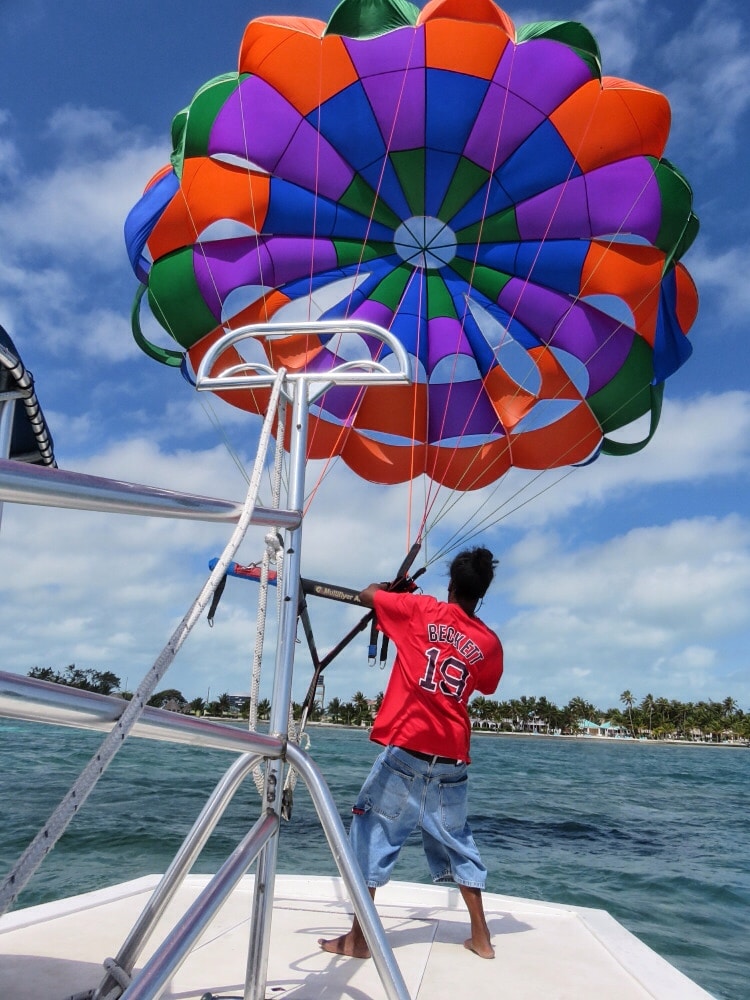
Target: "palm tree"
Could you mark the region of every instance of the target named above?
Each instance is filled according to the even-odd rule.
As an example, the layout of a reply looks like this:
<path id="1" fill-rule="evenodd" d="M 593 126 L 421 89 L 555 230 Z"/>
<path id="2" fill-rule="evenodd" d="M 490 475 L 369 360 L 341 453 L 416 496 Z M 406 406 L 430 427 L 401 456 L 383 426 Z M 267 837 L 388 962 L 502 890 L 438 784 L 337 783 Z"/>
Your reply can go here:
<path id="1" fill-rule="evenodd" d="M 501 726 L 509 724 L 507 720 L 512 719 L 512 707 L 509 701 L 504 701 L 500 702 L 492 701 L 492 713 L 491 718 Z M 512 722 L 510 725 L 512 729 Z"/>
<path id="2" fill-rule="evenodd" d="M 356 724 L 360 725 L 371 721 L 370 711 L 368 701 L 363 692 L 357 691 L 353 697 L 352 703 L 354 707 L 354 720 Z"/>
<path id="3" fill-rule="evenodd" d="M 327 712 L 332 722 L 335 723 L 339 721 L 341 713 L 341 701 L 337 696 L 329 700 Z"/>
<path id="4" fill-rule="evenodd" d="M 652 718 L 655 705 L 655 701 L 652 694 L 648 693 L 643 700 L 640 707 L 641 712 L 648 713 L 649 721 L 648 730 L 649 728 L 649 736 L 652 732 Z"/>
<path id="5" fill-rule="evenodd" d="M 738 707 L 738 703 L 731 697 L 726 697 L 722 703 L 722 712 L 725 718 L 730 718 L 736 711 Z"/>
<path id="6" fill-rule="evenodd" d="M 532 696 L 533 697 L 522 696 L 519 703 L 519 712 L 521 719 L 522 729 L 525 730 L 528 728 L 529 719 L 535 715 L 536 703 L 536 698 Z"/>
<path id="7" fill-rule="evenodd" d="M 271 705 L 269 699 L 263 699 L 258 702 L 257 711 L 258 718 L 262 720 L 267 720 L 270 716 Z"/>
<path id="8" fill-rule="evenodd" d="M 588 719 L 599 714 L 595 706 L 580 697 L 573 697 L 566 707 L 566 710 L 570 718 L 572 718 L 577 725 L 578 721 L 582 719 Z"/>
<path id="9" fill-rule="evenodd" d="M 634 703 L 634 697 L 628 688 L 620 696 L 620 702 L 627 707 L 630 723 L 630 730 L 631 736 L 635 736 L 632 717 L 632 710 Z"/>
<path id="10" fill-rule="evenodd" d="M 554 705 L 548 701 L 546 697 L 542 696 L 537 700 L 536 711 L 539 718 L 544 722 L 546 733 L 554 726 L 554 718 L 558 711 Z"/>
<path id="11" fill-rule="evenodd" d="M 488 719 L 492 703 L 486 698 L 480 695 L 476 695 L 469 703 L 467 707 L 469 716 L 473 720 L 477 720 L 482 721 Z"/>

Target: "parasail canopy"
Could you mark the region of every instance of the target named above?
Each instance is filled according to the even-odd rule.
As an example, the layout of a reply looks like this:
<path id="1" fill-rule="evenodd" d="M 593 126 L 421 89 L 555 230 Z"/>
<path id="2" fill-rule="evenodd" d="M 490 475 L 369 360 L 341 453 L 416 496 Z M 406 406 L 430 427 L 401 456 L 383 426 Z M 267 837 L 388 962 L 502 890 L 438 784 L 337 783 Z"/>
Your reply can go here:
<path id="1" fill-rule="evenodd" d="M 358 474 L 377 483 L 398 483 L 422 474 L 453 489 L 476 489 L 495 481 L 512 466 L 539 470 L 590 461 L 601 453 L 626 454 L 644 445 L 657 426 L 663 383 L 691 355 L 687 334 L 697 314 L 697 290 L 680 260 L 698 232 L 690 185 L 664 155 L 671 113 L 665 96 L 638 84 L 602 75 L 597 43 L 583 24 L 545 21 L 518 28 L 493 0 L 432 0 L 422 9 L 401 0 L 343 0 L 328 21 L 268 15 L 249 22 L 240 49 L 238 70 L 207 82 L 172 123 L 172 162 L 152 179 L 125 224 L 130 259 L 142 285 L 134 310 L 134 332 L 143 349 L 162 363 L 195 367 L 223 331 L 251 323 L 352 319 L 376 323 L 394 332 L 411 356 L 411 386 L 332 387 L 314 404 L 308 450 L 313 459 L 338 455 Z M 265 344 L 266 355 L 277 368 L 325 371 L 351 355 L 352 340 L 307 334 Z M 138 316 L 143 293 L 155 317 L 180 348 L 163 348 L 145 340 Z M 637 444 L 617 443 L 612 433 L 647 414 L 651 431 Z M 266 406 L 263 392 L 227 392 L 228 401 L 255 413 Z M 364 336 L 355 349 L 388 364 L 387 349 Z"/>

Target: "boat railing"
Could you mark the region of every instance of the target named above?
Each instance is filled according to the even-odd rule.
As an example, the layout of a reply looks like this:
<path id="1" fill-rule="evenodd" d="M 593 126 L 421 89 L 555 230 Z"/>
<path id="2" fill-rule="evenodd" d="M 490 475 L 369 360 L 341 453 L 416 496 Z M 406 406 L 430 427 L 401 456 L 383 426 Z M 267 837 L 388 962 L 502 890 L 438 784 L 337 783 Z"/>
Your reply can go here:
<path id="1" fill-rule="evenodd" d="M 0 458 L 0 501 L 53 507 L 214 522 L 235 523 L 239 519 L 243 505 L 241 501 L 232 501 L 122 481 L 54 468 L 35 466 Z M 256 506 L 251 517 L 252 524 L 288 528 L 300 525 L 300 512 Z"/>
<path id="2" fill-rule="evenodd" d="M 284 570 L 281 581 L 280 610 L 268 737 L 241 731 L 206 720 L 144 710 L 146 690 L 171 662 L 214 586 L 217 568 L 138 690 L 133 713 L 124 701 L 4 673 L 0 675 L 0 715 L 111 730 L 128 714 L 122 737 L 130 733 L 232 750 L 265 760 L 265 776 L 260 818 L 188 911 L 121 995 L 124 1000 L 151 1000 L 158 997 L 226 896 L 257 857 L 244 1000 L 264 1000 L 277 858 L 284 764 L 292 766 L 307 787 L 389 1000 L 408 1000 L 408 992 L 323 776 L 308 754 L 287 740 L 301 575 L 302 517 L 310 403 L 333 385 L 408 384 L 412 375 L 407 353 L 394 334 L 369 322 L 333 321 L 324 323 L 262 324 L 227 332 L 207 351 L 195 375 L 198 390 L 241 391 L 266 386 L 272 390 L 248 497 L 244 505 L 50 469 L 28 468 L 0 460 L 0 501 L 237 523 L 225 554 L 234 550 L 247 523 L 264 523 L 283 530 Z M 263 362 L 245 360 L 237 347 L 259 340 L 297 335 L 358 337 L 360 342 L 380 341 L 377 356 L 343 362 L 326 373 L 274 371 Z M 255 489 L 266 436 L 280 395 L 292 405 L 286 509 L 261 510 L 255 504 Z M 190 835 L 155 904 L 157 908 L 182 877 L 207 828 L 225 800 L 225 791 L 219 791 Z M 227 780 L 227 789 L 244 774 L 244 763 Z M 72 815 L 66 800 L 58 811 Z M 31 844 L 28 865 L 36 862 Z M 19 709 L 30 699 L 35 708 Z M 46 848 L 43 837 L 38 837 L 40 851 Z M 137 936 L 144 934 L 148 916 Z M 107 747 L 109 758 L 117 750 Z"/>
<path id="3" fill-rule="evenodd" d="M 408 1000 L 409 995 L 360 872 L 336 805 L 321 772 L 309 754 L 288 740 L 205 719 L 147 707 L 131 732 L 134 736 L 241 753 L 221 778 L 113 962 L 108 963 L 107 976 L 91 999 L 101 1000 L 114 995 L 126 1000 L 146 1000 L 158 996 L 245 872 L 278 831 L 278 813 L 265 811 L 211 880 L 179 923 L 125 988 L 139 955 L 166 907 L 177 891 L 238 788 L 259 760 L 281 760 L 294 768 L 305 783 L 353 906 L 361 924 L 389 1000 Z M 121 699 L 0 671 L 0 717 L 109 732 L 128 704 Z"/>

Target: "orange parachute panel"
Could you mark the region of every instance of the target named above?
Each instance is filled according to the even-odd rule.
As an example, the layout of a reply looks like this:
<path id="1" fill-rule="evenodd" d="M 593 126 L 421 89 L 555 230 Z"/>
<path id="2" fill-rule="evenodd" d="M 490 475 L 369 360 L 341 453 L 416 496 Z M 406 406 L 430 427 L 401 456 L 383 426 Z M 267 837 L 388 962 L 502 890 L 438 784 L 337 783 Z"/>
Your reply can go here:
<path id="1" fill-rule="evenodd" d="M 240 56 L 240 72 L 258 75 L 271 85 L 304 116 L 358 79 L 357 73 L 352 63 L 341 36 L 329 35 L 322 37 L 291 27 L 286 20 L 279 18 L 275 23 L 269 20 L 250 22 L 244 35 Z M 313 26 L 322 22 L 304 21 L 305 25 Z"/>
<path id="2" fill-rule="evenodd" d="M 536 397 L 521 387 L 509 377 L 502 367 L 495 367 L 485 377 L 484 384 L 487 395 L 503 427 L 510 431 L 530 411 L 536 401 Z"/>
<path id="3" fill-rule="evenodd" d="M 215 392 L 219 397 L 229 404 L 254 414 L 264 414 L 270 401 L 271 390 L 264 388 L 259 389 L 231 390 Z M 197 370 L 204 356 L 209 349 L 227 331 L 220 325 L 201 339 L 187 352 L 194 370 Z M 220 365 L 215 366 L 210 374 L 215 376 L 223 369 L 231 365 L 236 365 L 242 363 L 242 357 L 233 346 L 222 353 Z"/>
<path id="4" fill-rule="evenodd" d="M 585 173 L 607 164 L 638 155 L 661 156 L 667 141 L 671 118 L 669 105 L 665 97 L 656 91 L 614 78 L 605 77 L 602 81 L 592 80 L 579 88 L 549 116 Z"/>
<path id="5" fill-rule="evenodd" d="M 185 160 L 181 189 L 183 196 L 172 199 L 155 226 L 148 241 L 148 246 L 154 260 L 180 248 L 193 244 L 204 230 L 219 218 L 228 218 L 247 225 L 261 232 L 268 207 L 270 184 L 267 175 L 249 172 L 245 169 L 205 158 Z M 217 191 L 221 191 L 221 201 L 217 197 Z"/>
<path id="6" fill-rule="evenodd" d="M 278 340 L 270 340 L 267 345 L 268 354 L 273 367 L 277 369 L 284 367 L 291 371 L 295 371 L 303 369 L 325 349 L 318 336 L 311 334 L 297 334 Z"/>
<path id="7" fill-rule="evenodd" d="M 635 326 L 639 334 L 653 347 L 659 307 L 660 289 L 665 259 L 664 252 L 654 247 L 624 243 L 608 244 L 598 241 L 591 241 L 582 272 L 580 293 L 582 297 L 603 294 L 617 296 L 625 302 L 633 313 Z"/>
<path id="8" fill-rule="evenodd" d="M 414 438 L 417 442 L 426 438 L 428 403 L 428 388 L 423 382 L 412 385 L 397 385 L 380 387 L 377 394 L 364 392 L 356 411 L 355 428 L 375 430 L 382 433 Z"/>
<path id="9" fill-rule="evenodd" d="M 232 318 L 231 328 L 237 329 L 243 326 L 268 322 L 274 311 L 290 300 L 280 292 L 275 290 L 247 307 Z M 227 402 L 241 409 L 254 413 L 263 414 L 270 398 L 270 390 L 253 390 L 222 391 L 217 394 Z M 229 325 L 220 325 L 196 342 L 187 352 L 194 371 L 196 371 L 210 347 L 229 329 Z M 234 346 L 225 350 L 210 373 L 214 377 L 227 368 L 242 363 L 242 356 Z"/>
<path id="10" fill-rule="evenodd" d="M 426 62 L 429 67 L 458 72 L 489 80 L 494 74 L 501 56 L 509 40 L 507 32 L 495 30 L 485 23 L 462 22 L 459 35 L 454 21 L 439 19 L 435 20 L 429 19 L 425 25 Z"/>
<path id="11" fill-rule="evenodd" d="M 452 449 L 442 446 L 429 446 L 427 462 L 424 467 L 428 476 L 450 489 L 465 491 L 480 489 L 493 483 L 511 468 L 511 450 L 508 438 L 501 438 L 470 448 Z"/>
<path id="12" fill-rule="evenodd" d="M 348 466 L 365 479 L 385 485 L 394 485 L 408 480 L 421 471 L 422 466 L 419 461 L 420 446 L 404 445 L 382 444 L 357 433 L 340 430 L 335 451 L 325 450 L 309 457 L 324 458 L 333 453 L 340 454 Z M 310 420 L 316 425 L 313 429 L 316 453 L 322 438 L 319 439 L 320 421 Z M 330 439 L 332 434 L 329 429 L 324 433 Z"/>
<path id="13" fill-rule="evenodd" d="M 511 435 L 512 464 L 529 469 L 544 469 L 565 466 L 585 461 L 599 445 L 602 439 L 601 427 L 586 403 L 582 403 L 557 421 L 553 433 L 547 427 Z"/>
<path id="14" fill-rule="evenodd" d="M 689 273 L 682 264 L 678 264 L 675 269 L 675 276 L 677 291 L 677 320 L 682 331 L 687 332 L 695 320 L 698 310 L 698 295 L 696 287 Z"/>
<path id="15" fill-rule="evenodd" d="M 511 39 L 515 38 L 515 25 L 506 12 L 499 7 L 491 0 L 430 0 L 421 11 L 417 23 L 422 24 L 440 19 L 451 19 L 466 22 L 472 21 L 485 25 L 495 25 L 501 27 Z"/>

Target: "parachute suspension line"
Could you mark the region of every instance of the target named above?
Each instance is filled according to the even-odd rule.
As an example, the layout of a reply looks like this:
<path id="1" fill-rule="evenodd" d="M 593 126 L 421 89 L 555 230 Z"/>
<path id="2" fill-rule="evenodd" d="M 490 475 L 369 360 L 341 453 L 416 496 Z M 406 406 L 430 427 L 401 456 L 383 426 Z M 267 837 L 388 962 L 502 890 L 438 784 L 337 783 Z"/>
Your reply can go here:
<path id="1" fill-rule="evenodd" d="M 364 395 L 365 387 L 361 386 L 356 389 L 354 397 L 335 439 L 335 444 L 331 447 L 329 456 L 325 460 L 323 468 L 307 495 L 304 513 L 306 514 L 324 480 L 331 471 L 334 464 L 339 456 L 340 444 L 350 432 L 352 424 Z M 402 297 L 406 295 L 412 283 L 416 278 L 418 272 L 414 270 L 411 275 L 404 290 Z M 378 349 L 377 359 L 382 346 L 381 344 Z M 415 453 L 412 446 L 412 458 Z"/>
<path id="2" fill-rule="evenodd" d="M 318 97 L 316 111 L 317 120 L 315 150 L 315 166 L 313 191 L 314 195 L 313 220 L 313 226 L 310 255 L 309 278 L 309 291 L 306 317 L 308 321 L 312 319 L 313 293 L 313 284 L 315 273 L 315 240 L 317 232 L 318 204 L 320 175 L 321 125 L 323 75 L 322 71 L 323 61 L 323 39 L 321 36 L 319 50 Z M 322 469 L 307 495 L 305 508 L 303 513 L 306 514 L 319 488 L 335 462 L 335 456 L 344 433 L 343 427 L 336 439 L 336 446 L 326 460 Z M 312 447 L 315 435 L 315 425 L 309 429 L 308 449 Z"/>
<path id="3" fill-rule="evenodd" d="M 310 244 L 309 291 L 306 317 L 308 321 L 312 319 L 313 295 L 313 285 L 315 274 L 315 246 L 317 235 L 318 207 L 320 178 L 321 146 L 321 107 L 323 99 L 323 92 L 322 88 L 323 80 L 323 40 L 322 36 L 319 40 L 319 61 L 317 107 L 317 121 L 315 145 L 314 197 L 313 205 L 312 237 Z"/>
<path id="4" fill-rule="evenodd" d="M 542 237 L 523 287 L 529 283 L 536 262 L 547 237 L 567 184 L 571 180 L 572 166 L 568 176 L 561 186 L 559 195 L 553 210 L 545 233 Z M 590 362 L 602 351 L 623 326 L 624 322 L 620 320 L 592 352 L 585 361 Z M 583 300 L 586 290 L 585 284 L 573 295 L 565 315 L 559 322 L 563 321 L 576 305 Z M 606 244 L 609 250 L 616 242 L 616 238 L 624 233 L 625 219 L 610 237 Z M 592 107 L 588 120 L 581 136 L 581 145 L 585 142 L 595 114 L 595 106 Z M 640 190 L 635 197 L 631 210 L 635 208 L 647 190 L 648 181 L 644 180 Z M 603 259 L 595 263 L 587 280 L 590 284 L 596 273 L 603 265 Z M 554 335 L 542 345 L 545 351 L 551 350 L 554 346 Z M 550 399 L 559 399 L 563 389 L 562 384 Z M 618 409 L 626 408 L 628 404 L 638 393 L 634 393 L 629 400 L 623 401 Z M 636 307 L 642 305 L 647 299 L 649 292 L 645 292 Z M 572 450 L 582 441 L 580 437 L 568 450 Z M 561 454 L 558 459 L 563 460 L 566 454 Z M 603 91 L 600 86 L 599 100 Z M 552 462 L 547 468 L 555 467 Z"/>
<path id="5" fill-rule="evenodd" d="M 392 147 L 400 109 L 403 105 L 408 69 L 411 63 L 417 33 L 413 31 L 405 69 L 403 73 L 399 92 L 395 104 L 395 109 L 389 135 L 385 143 L 385 150 L 377 182 L 374 190 L 375 196 L 370 211 L 354 275 L 355 279 L 360 273 L 363 266 L 366 249 L 385 175 L 388 155 Z M 351 432 L 351 425 L 349 420 L 343 422 L 330 455 L 326 460 L 323 469 L 308 495 L 306 512 L 324 478 L 327 476 L 338 455 L 341 441 Z M 360 388 L 357 392 L 348 414 L 350 418 L 354 416 L 362 400 L 364 388 Z M 353 283 L 344 311 L 344 316 L 349 318 L 354 292 Z M 315 426 L 310 429 L 310 442 L 315 438 Z M 317 112 L 320 123 L 321 103 L 319 99 Z M 318 129 L 318 148 L 320 148 L 320 129 Z M 316 195 L 317 191 L 317 158 L 316 160 Z M 378 346 L 378 352 L 382 351 L 382 345 Z M 321 60 L 322 58 L 322 38 L 321 40 Z"/>
<path id="6" fill-rule="evenodd" d="M 436 515 L 431 520 L 431 515 L 437 503 L 438 497 L 444 487 L 434 482 L 429 490 L 420 532 L 420 536 L 429 533 L 458 502 L 458 498 L 455 491 L 451 491 L 449 495 Z M 466 532 L 456 532 L 431 559 L 431 562 L 440 557 L 445 553 L 460 544 L 464 544 L 479 533 L 483 525 L 494 523 L 501 518 L 496 517 L 497 513 L 519 493 L 528 488 L 528 484 L 504 501 L 490 514 L 481 519 L 473 528 L 469 528 Z M 469 281 L 469 292 L 464 301 L 464 311 L 461 320 L 462 328 L 466 320 L 469 309 L 470 292 L 473 285 L 478 253 L 490 194 L 490 184 L 488 181 L 485 191 L 485 209 L 482 213 L 480 224 L 480 234 L 477 238 L 471 277 Z M 502 125 L 505 118 L 507 103 L 503 105 L 500 122 L 495 140 L 495 154 L 493 162 L 496 162 L 502 133 Z M 466 429 L 479 400 L 477 396 L 465 419 L 464 427 Z M 499 483 L 481 505 L 479 511 L 489 503 L 500 487 Z M 444 427 L 447 416 L 447 405 L 444 410 L 442 419 Z M 479 454 L 472 458 L 471 465 L 479 462 Z M 478 469 L 478 474 L 485 473 L 485 465 Z M 548 234 L 554 215 L 554 211 L 547 228 Z M 454 457 L 458 452 L 458 443 L 454 447 Z M 454 369 L 457 362 L 457 351 L 454 355 Z M 524 387 L 520 385 L 516 390 L 516 395 Z M 508 516 L 513 511 L 508 511 L 502 517 Z M 562 190 L 558 199 L 558 206 L 562 195 Z M 505 336 L 510 336 L 506 327 Z M 541 253 L 541 242 L 537 254 Z M 512 509 L 516 511 L 521 504 Z M 515 58 L 515 48 L 512 56 Z M 535 482 L 538 476 L 531 481 Z"/>
<path id="7" fill-rule="evenodd" d="M 504 477 L 497 481 L 479 507 L 472 514 L 465 533 L 455 532 L 451 539 L 443 547 L 443 552 L 448 551 L 469 539 L 476 536 L 482 526 L 490 526 L 504 519 L 544 493 L 575 471 L 576 467 L 569 468 L 549 485 L 538 490 L 500 515 L 500 512 L 516 499 L 533 488 L 540 478 L 555 469 L 565 465 L 565 457 L 574 450 L 583 438 L 579 438 L 558 454 L 556 461 L 552 462 L 545 468 L 538 470 L 534 476 L 504 499 L 478 521 L 476 519 L 482 509 L 491 503 L 505 484 Z M 461 496 L 453 492 L 425 527 L 425 533 L 429 533 L 462 500 Z M 636 388 L 628 398 L 623 400 L 618 410 L 626 407 L 638 394 L 640 390 Z M 654 417 L 652 413 L 652 431 L 640 444 L 641 448 L 652 437 Z"/>
<path id="8" fill-rule="evenodd" d="M 484 206 L 479 225 L 479 232 L 476 239 L 471 275 L 468 281 L 469 291 L 464 300 L 464 310 L 461 319 L 461 326 L 463 330 L 469 310 L 470 294 L 474 284 L 474 278 L 491 189 L 491 176 L 485 186 Z M 422 531 L 429 532 L 428 522 L 433 509 L 443 488 L 440 484 L 434 484 L 434 493 L 426 502 L 422 526 Z M 507 108 L 508 93 L 506 89 L 499 125 L 496 136 L 493 162 L 497 163 L 500 144 Z M 487 464 L 480 465 L 480 457 L 477 452 L 472 458 L 467 468 L 467 474 L 474 465 L 478 468 L 475 480 L 486 473 Z M 465 417 L 464 426 L 465 431 L 479 402 L 479 393 Z M 458 501 L 455 496 L 455 491 L 451 491 L 451 496 L 442 504 L 445 511 L 453 507 Z M 448 409 L 447 403 L 442 415 L 441 438 L 447 417 Z M 509 76 L 512 76 L 512 69 L 516 51 L 515 46 L 512 52 Z M 458 442 L 453 447 L 453 457 L 457 456 L 459 449 Z M 454 372 L 458 357 L 458 349 L 454 354 Z M 437 523 L 443 515 L 439 512 L 433 524 Z M 503 339 L 510 335 L 506 326 Z M 482 389 L 486 383 L 486 379 L 482 377 Z M 473 485 L 467 484 L 466 489 L 471 489 Z M 452 391 L 453 380 L 449 392 L 449 398 Z M 500 350 L 502 343 L 495 352 Z"/>
<path id="9" fill-rule="evenodd" d="M 245 158 L 248 164 L 252 163 L 249 146 L 245 112 L 244 96 L 241 83 L 238 88 L 243 145 L 245 153 Z M 253 172 L 249 165 L 246 171 L 248 193 L 253 222 L 253 229 L 258 233 L 257 220 L 257 214 L 254 193 L 254 187 L 252 182 Z M 260 251 L 261 239 L 260 232 L 256 239 L 256 248 L 259 278 L 260 285 L 265 287 L 263 276 L 264 263 L 263 256 Z M 267 322 L 269 319 L 267 298 L 264 294 L 262 301 L 263 315 L 262 319 Z M 227 324 L 231 329 L 231 318 Z"/>
<path id="10" fill-rule="evenodd" d="M 460 320 L 461 329 L 463 333 L 469 309 L 470 294 L 473 288 L 479 250 L 482 239 L 491 189 L 491 182 L 494 175 L 494 169 L 485 186 L 484 202 L 475 243 L 474 255 L 468 285 L 468 292 L 464 299 L 463 315 Z M 496 132 L 493 163 L 497 163 L 500 144 L 506 114 L 508 98 L 508 91 L 506 87 L 500 118 L 500 122 Z M 443 409 L 439 438 L 442 439 L 454 383 L 453 377 L 450 382 L 446 403 Z M 459 440 L 465 431 L 479 402 L 480 394 L 478 393 L 471 407 L 466 414 Z M 430 511 L 434 505 L 441 490 L 441 486 L 436 484 L 434 497 L 430 500 L 429 495 L 425 510 L 424 523 L 426 523 Z M 508 76 L 509 81 L 512 77 L 517 47 L 513 46 Z M 453 374 L 458 363 L 459 351 L 457 343 L 453 358 Z M 449 462 L 457 457 L 459 450 L 458 441 L 454 446 Z M 475 454 L 468 468 L 479 461 L 479 457 Z M 482 378 L 481 387 L 483 392 L 486 380 Z M 482 467 L 480 474 L 485 471 Z M 507 329 L 504 334 L 509 335 Z"/>
<path id="11" fill-rule="evenodd" d="M 429 559 L 428 566 L 460 545 L 463 546 L 478 536 L 486 527 L 490 527 L 510 516 L 548 491 L 577 471 L 576 467 L 569 467 L 562 470 L 558 477 L 532 494 L 502 513 L 503 509 L 531 488 L 540 478 L 548 473 L 550 469 L 541 470 L 529 481 L 487 513 L 478 522 L 475 518 L 479 511 L 475 512 L 465 531 L 456 531 L 443 543 L 438 551 Z M 481 506 L 486 506 L 494 495 L 494 490 Z M 438 520 L 430 524 L 429 530 L 436 526 Z"/>
<path id="12" fill-rule="evenodd" d="M 553 221 L 561 203 L 566 187 L 572 176 L 572 164 L 567 177 L 560 187 L 559 193 L 544 234 L 541 239 L 534 258 L 524 283 L 524 288 L 530 282 L 535 264 L 548 237 Z M 482 214 L 479 232 L 476 242 L 476 247 L 471 276 L 469 282 L 469 291 L 473 287 L 474 275 L 477 264 L 478 249 L 481 243 L 481 235 L 484 225 L 487 205 L 489 201 L 490 189 L 490 184 L 488 181 L 485 192 L 485 210 Z M 492 162 L 496 162 L 499 149 L 502 127 L 507 107 L 507 89 L 499 126 L 495 143 L 495 156 Z M 479 401 L 478 395 L 465 419 L 464 427 L 466 427 Z M 438 485 L 433 499 L 426 514 L 425 521 L 426 521 L 436 501 L 441 488 Z M 469 294 L 465 299 L 464 313 L 462 319 L 462 327 L 469 310 Z M 592 109 L 582 137 L 586 136 L 593 120 L 593 111 Z M 479 463 L 479 457 L 477 453 L 472 459 L 467 471 L 474 465 Z M 523 384 L 516 383 L 515 396 L 517 397 L 523 389 Z M 552 399 L 557 399 L 562 391 L 562 386 L 556 390 Z M 480 467 L 478 471 L 478 476 L 485 472 L 485 467 Z M 544 345 L 545 350 L 550 350 L 551 342 Z M 510 317 L 511 323 L 515 316 L 515 307 Z M 443 415 L 443 423 L 447 416 L 447 406 Z M 448 505 L 452 506 L 456 501 L 447 500 Z M 577 298 L 571 304 L 568 311 L 572 310 Z M 510 336 L 508 328 L 506 326 L 505 336 Z M 555 463 L 550 463 L 547 468 L 555 467 Z M 454 456 L 458 450 L 458 444 L 454 448 Z M 515 47 L 511 59 L 515 60 Z M 501 349 L 502 344 L 495 351 L 495 355 Z M 512 64 L 509 72 L 512 76 Z M 521 294 L 516 302 L 520 302 Z M 483 378 L 483 385 L 487 381 Z M 470 485 L 466 488 L 471 489 Z"/>
<path id="13" fill-rule="evenodd" d="M 152 666 L 144 677 L 130 701 L 126 702 L 124 711 L 84 769 L 0 886 L 0 916 L 12 905 L 46 856 L 51 851 L 91 792 L 140 717 L 154 691 L 194 626 L 208 605 L 229 564 L 245 536 L 253 515 L 265 454 L 285 372 L 281 370 L 272 389 L 271 399 L 261 435 L 258 453 L 250 485 L 239 519 L 223 552 L 203 587 Z"/>
<path id="14" fill-rule="evenodd" d="M 232 444 L 227 433 L 224 425 L 211 403 L 211 399 L 206 399 L 201 394 L 201 405 L 208 420 L 220 437 L 227 452 L 245 481 L 249 483 L 250 477 L 244 464 L 237 451 Z"/>
<path id="15" fill-rule="evenodd" d="M 418 321 L 418 326 L 414 365 L 415 366 L 412 398 L 411 457 L 409 483 L 407 497 L 406 532 L 407 532 L 406 543 L 407 552 L 410 544 L 409 530 L 412 518 L 417 440 L 416 434 L 417 424 L 418 393 L 419 377 L 419 358 L 421 354 L 423 328 L 425 337 L 427 337 L 426 327 L 428 320 L 423 323 Z M 419 300 L 417 312 L 418 317 L 422 317 L 425 303 L 427 298 L 424 275 L 422 275 L 419 288 Z M 425 379 L 426 405 L 429 414 L 429 380 Z M 420 539 L 424 521 L 423 517 L 418 533 L 416 541 Z M 427 503 L 425 498 L 425 509 Z"/>
<path id="16" fill-rule="evenodd" d="M 492 513 L 487 515 L 479 521 L 477 525 L 491 524 L 508 516 L 516 511 L 529 502 L 548 490 L 552 486 L 547 486 L 505 512 L 501 517 L 497 517 L 498 512 L 504 508 L 525 491 L 531 489 L 540 476 L 563 463 L 565 455 L 575 451 L 576 447 L 584 439 L 580 436 L 576 442 L 569 445 L 565 452 L 558 455 L 556 461 L 550 461 L 546 468 L 542 470 L 527 483 L 496 507 Z M 440 490 L 438 485 L 435 496 L 425 511 L 424 525 L 426 533 L 439 522 L 442 518 L 458 501 L 453 495 L 448 499 L 432 521 L 427 525 L 431 513 Z M 537 259 L 548 236 L 557 210 L 561 202 L 567 182 L 571 179 L 572 175 L 570 171 L 567 179 L 561 186 L 556 204 L 550 216 L 546 231 L 539 243 L 535 259 Z M 592 360 L 598 352 L 604 349 L 606 345 L 623 325 L 622 320 L 595 349 L 588 361 Z M 576 292 L 568 308 L 568 313 L 584 297 L 585 287 Z M 460 544 L 479 533 L 479 526 L 461 535 Z M 594 110 L 592 109 L 581 140 L 584 141 L 593 120 Z M 612 247 L 616 241 L 617 234 L 623 232 L 624 222 L 618 231 L 611 236 L 608 242 L 608 247 Z M 618 409 L 625 409 L 629 402 L 637 396 L 639 390 L 635 389 L 629 400 L 623 400 Z M 554 335 L 550 340 L 541 346 L 548 352 L 553 346 Z M 597 269 L 604 264 L 600 261 L 595 264 L 588 281 L 591 281 Z M 550 398 L 558 400 L 563 390 L 562 384 Z M 645 180 L 634 206 L 646 191 L 647 183 Z M 449 550 L 460 542 L 455 541 L 449 541 L 443 549 Z M 529 283 L 534 266 L 533 261 L 525 281 L 525 285 Z M 571 470 L 555 480 L 555 484 L 568 476 L 573 470 Z M 646 301 L 649 293 L 645 292 L 638 305 Z M 516 390 L 516 396 L 522 390 L 523 386 L 519 384 Z M 492 491 L 491 496 L 495 496 L 500 484 Z M 479 510 L 489 502 L 489 498 L 484 501 Z M 473 273 L 469 285 L 473 285 Z M 468 310 L 468 295 L 465 306 Z M 479 460 L 477 455 L 471 462 Z M 490 194 L 488 185 L 486 197 Z M 497 133 L 499 139 L 500 128 Z M 476 257 L 474 263 L 476 265 Z"/>

